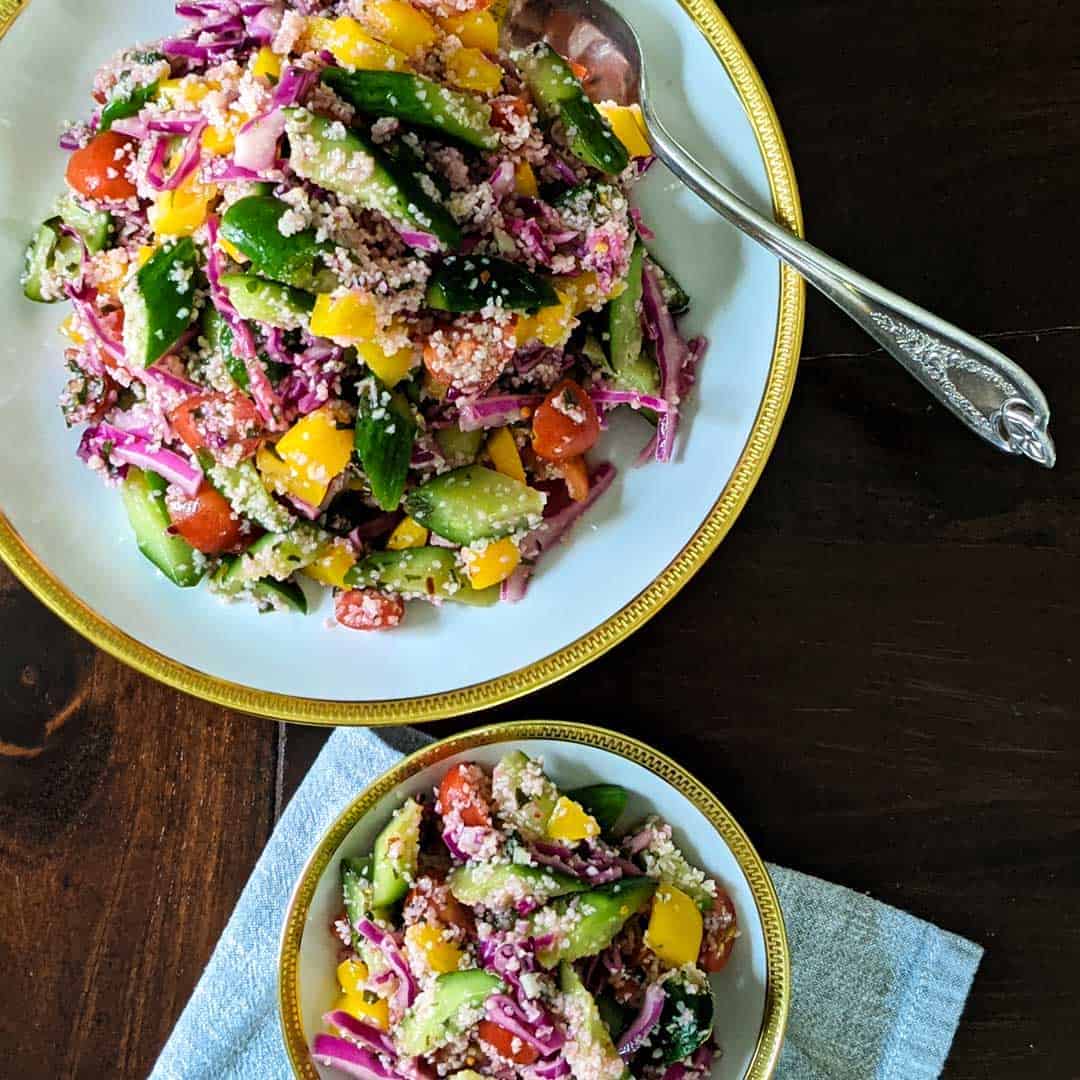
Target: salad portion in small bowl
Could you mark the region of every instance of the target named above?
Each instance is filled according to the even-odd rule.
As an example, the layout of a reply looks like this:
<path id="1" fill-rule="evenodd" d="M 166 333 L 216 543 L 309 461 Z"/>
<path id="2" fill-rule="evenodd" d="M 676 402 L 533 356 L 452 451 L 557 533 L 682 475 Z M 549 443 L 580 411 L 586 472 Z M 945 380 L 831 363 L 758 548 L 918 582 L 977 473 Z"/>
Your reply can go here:
<path id="1" fill-rule="evenodd" d="M 655 811 L 644 813 L 640 794 L 592 772 L 581 785 L 572 771 L 562 788 L 552 777 L 561 775 L 529 744 L 503 745 L 497 758 L 489 746 L 423 770 L 424 782 L 383 800 L 378 829 L 329 851 L 320 881 L 322 924 L 307 918 L 306 934 L 319 935 L 319 953 L 336 964 L 336 997 L 329 995 L 325 970 L 320 978 L 326 1003 L 304 1035 L 310 1062 L 323 1074 L 385 1079 L 426 1077 L 620 1080 L 624 1077 L 675 1080 L 714 1076 L 729 1033 L 745 1044 L 742 1009 L 715 1006 L 712 980 L 742 950 L 741 991 L 760 929 L 755 897 L 748 903 L 751 940 L 743 943 L 729 882 L 697 865 L 681 850 L 671 823 Z M 735 892 L 747 882 L 730 881 Z"/>

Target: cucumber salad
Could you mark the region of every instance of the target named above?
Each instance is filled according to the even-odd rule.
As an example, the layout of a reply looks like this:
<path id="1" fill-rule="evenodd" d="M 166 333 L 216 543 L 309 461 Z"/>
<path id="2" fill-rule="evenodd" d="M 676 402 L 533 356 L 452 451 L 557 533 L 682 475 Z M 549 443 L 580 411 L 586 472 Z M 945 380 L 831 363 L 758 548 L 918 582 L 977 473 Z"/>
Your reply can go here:
<path id="1" fill-rule="evenodd" d="M 342 944 L 337 976 L 341 994 L 310 1046 L 314 1061 L 362 1080 L 451 1077 L 461 1080 L 551 1080 L 562 1077 L 580 1080 L 692 1080 L 709 1076 L 715 1055 L 714 1006 L 708 975 L 726 965 L 738 935 L 734 908 L 724 888 L 689 863 L 673 842 L 671 827 L 655 817 L 620 830 L 628 792 L 615 784 L 597 784 L 562 793 L 544 773 L 542 762 L 515 750 L 489 772 L 474 764 L 459 764 L 446 771 L 433 800 L 407 799 L 378 834 L 370 855 L 341 860 L 343 912 L 333 927 Z"/>
<path id="2" fill-rule="evenodd" d="M 538 561 L 610 487 L 616 471 L 595 449 L 613 409 L 640 415 L 643 460 L 669 461 L 705 340 L 684 340 L 674 323 L 690 298 L 647 249 L 653 237 L 627 193 L 653 161 L 637 107 L 592 102 L 585 92 L 590 73 L 543 43 L 510 54 L 499 49 L 499 19 L 478 0 L 179 0 L 182 33 L 120 52 L 95 75 L 92 115 L 63 131 L 67 189 L 28 247 L 22 281 L 28 299 L 72 305 L 61 327 L 70 379 L 59 402 L 68 425 L 81 427 L 78 457 L 120 494 L 139 550 L 174 584 L 252 601 L 262 610 L 305 611 L 318 584 L 333 590 L 337 622 L 356 630 L 398 626 L 408 599 L 481 605 L 521 599 Z"/>

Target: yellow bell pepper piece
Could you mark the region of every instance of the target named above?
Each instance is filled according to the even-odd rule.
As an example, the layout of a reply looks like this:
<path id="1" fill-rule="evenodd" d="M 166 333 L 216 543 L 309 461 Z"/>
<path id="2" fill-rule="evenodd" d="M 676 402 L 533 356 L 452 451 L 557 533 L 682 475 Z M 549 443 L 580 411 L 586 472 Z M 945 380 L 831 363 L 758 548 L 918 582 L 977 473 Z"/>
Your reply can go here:
<path id="1" fill-rule="evenodd" d="M 416 350 L 410 345 L 388 354 L 376 341 L 364 341 L 356 345 L 359 357 L 387 388 L 395 386 L 414 368 L 416 359 Z"/>
<path id="2" fill-rule="evenodd" d="M 496 471 L 524 483 L 526 476 L 519 451 L 511 430 L 507 427 L 501 427 L 492 432 L 486 443 L 486 451 Z"/>
<path id="3" fill-rule="evenodd" d="M 302 418 L 279 439 L 273 451 L 261 447 L 256 459 L 259 469 L 279 486 L 298 498 L 316 507 L 322 502 L 331 481 L 344 470 L 351 458 L 353 449 L 353 434 L 351 430 L 338 428 L 330 410 L 324 407 Z"/>
<path id="4" fill-rule="evenodd" d="M 394 529 L 387 540 L 387 549 L 398 550 L 424 546 L 428 540 L 429 531 L 410 517 L 406 516 Z"/>
<path id="5" fill-rule="evenodd" d="M 655 894 L 653 906 L 645 936 L 645 943 L 663 963 L 670 967 L 678 967 L 697 961 L 701 946 L 703 931 L 703 920 L 701 912 L 689 896 L 670 884 L 662 883 Z"/>
<path id="6" fill-rule="evenodd" d="M 272 77 L 276 79 L 280 78 L 282 68 L 281 59 L 267 46 L 262 46 L 255 56 L 252 66 L 252 74 L 258 77 Z"/>
<path id="7" fill-rule="evenodd" d="M 211 155 L 222 156 L 232 153 L 235 148 L 236 137 L 242 127 L 251 118 L 247 113 L 229 112 L 225 124 L 218 126 L 209 126 L 204 130 L 201 141 L 204 149 Z"/>
<path id="8" fill-rule="evenodd" d="M 369 976 L 368 968 L 363 962 L 357 959 L 347 959 L 337 966 L 338 983 L 344 994 L 361 993 Z"/>
<path id="9" fill-rule="evenodd" d="M 497 52 L 499 28 L 498 23 L 490 11 L 485 9 L 459 14 L 454 14 L 438 20 L 443 30 L 449 35 L 457 36 L 464 47 L 476 48 L 489 53 Z"/>
<path id="10" fill-rule="evenodd" d="M 550 347 L 558 347 L 568 339 L 573 329 L 574 312 L 571 295 L 560 288 L 556 288 L 557 304 L 542 308 L 534 314 L 519 317 L 515 326 L 516 342 L 520 347 L 536 340 Z"/>
<path id="11" fill-rule="evenodd" d="M 546 828 L 549 838 L 574 842 L 599 836 L 601 829 L 595 818 L 588 814 L 581 805 L 565 796 L 560 796 L 553 809 Z"/>
<path id="12" fill-rule="evenodd" d="M 158 83 L 156 96 L 163 99 L 175 107 L 200 101 L 212 91 L 221 89 L 221 84 L 215 80 L 207 80 L 194 75 L 190 75 L 182 78 L 163 80 Z"/>
<path id="13" fill-rule="evenodd" d="M 175 190 L 159 192 L 148 213 L 149 224 L 156 235 L 185 236 L 193 234 L 205 221 L 211 204 L 218 196 L 217 186 L 200 184 L 192 177 Z"/>
<path id="14" fill-rule="evenodd" d="M 446 973 L 458 970 L 463 952 L 454 942 L 445 939 L 443 929 L 429 924 L 413 924 L 405 932 L 406 941 L 421 954 L 430 968 L 437 973 Z"/>
<path id="15" fill-rule="evenodd" d="M 353 69 L 376 70 L 409 70 L 406 55 L 399 50 L 378 41 L 364 30 L 356 20 L 348 16 L 341 16 L 336 19 L 309 16 L 304 37 L 304 46 L 306 50 L 328 49 L 342 65 Z"/>
<path id="16" fill-rule="evenodd" d="M 381 997 L 369 1002 L 362 993 L 349 993 L 341 995 L 335 1005 L 335 1009 L 340 1009 L 359 1020 L 372 1023 L 384 1031 L 389 1030 L 389 1010 L 387 1001 Z"/>
<path id="17" fill-rule="evenodd" d="M 376 328 L 376 318 L 374 304 L 368 295 L 357 292 L 350 292 L 336 297 L 324 293 L 317 297 L 310 319 L 310 332 L 314 335 L 329 338 L 346 345 L 374 336 Z"/>
<path id="18" fill-rule="evenodd" d="M 612 102 L 599 103 L 597 108 L 608 120 L 616 136 L 623 143 L 631 157 L 646 157 L 652 154 L 652 150 L 647 138 L 646 130 L 639 105 L 620 106 Z"/>
<path id="19" fill-rule="evenodd" d="M 449 56 L 446 61 L 446 74 L 447 80 L 460 88 L 485 93 L 497 93 L 501 85 L 503 70 L 498 64 L 491 60 L 478 48 L 462 48 Z"/>
<path id="20" fill-rule="evenodd" d="M 510 538 L 506 537 L 489 543 L 481 549 L 462 548 L 462 554 L 466 571 L 473 589 L 482 589 L 500 583 L 512 574 L 521 561 L 520 553 Z"/>
<path id="21" fill-rule="evenodd" d="M 137 249 L 137 263 L 140 268 L 153 256 L 156 246 L 142 245 Z"/>
<path id="22" fill-rule="evenodd" d="M 535 198 L 539 194 L 536 176 L 530 164 L 526 161 L 522 161 L 515 167 L 515 189 L 518 195 Z"/>
<path id="23" fill-rule="evenodd" d="M 323 584 L 343 589 L 349 587 L 344 578 L 345 574 L 356 563 L 356 556 L 348 546 L 342 542 L 335 541 L 328 544 L 314 561 L 303 568 L 303 572 L 313 579 Z"/>
<path id="24" fill-rule="evenodd" d="M 368 0 L 364 10 L 365 22 L 378 39 L 408 55 L 414 55 L 430 48 L 437 39 L 437 32 L 430 18 L 424 13 L 403 0 Z"/>

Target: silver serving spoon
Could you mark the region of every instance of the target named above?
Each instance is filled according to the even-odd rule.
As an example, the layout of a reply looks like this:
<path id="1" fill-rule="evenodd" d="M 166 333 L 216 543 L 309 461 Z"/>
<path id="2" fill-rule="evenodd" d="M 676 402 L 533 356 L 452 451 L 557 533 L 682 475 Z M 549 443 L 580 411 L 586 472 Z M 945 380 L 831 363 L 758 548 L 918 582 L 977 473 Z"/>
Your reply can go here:
<path id="1" fill-rule="evenodd" d="M 623 104 L 639 101 L 654 153 L 672 173 L 724 218 L 790 265 L 851 317 L 933 395 L 972 430 L 1001 451 L 1023 455 L 1048 468 L 1056 462 L 1055 446 L 1048 432 L 1049 406 L 1036 382 L 1014 362 L 984 342 L 848 268 L 754 209 L 709 173 L 667 130 L 654 108 L 640 40 L 630 22 L 603 0 L 513 0 L 502 30 L 503 45 L 520 49 L 542 38 L 563 55 L 584 64 L 590 73 L 585 87 L 595 100 L 610 99 Z"/>

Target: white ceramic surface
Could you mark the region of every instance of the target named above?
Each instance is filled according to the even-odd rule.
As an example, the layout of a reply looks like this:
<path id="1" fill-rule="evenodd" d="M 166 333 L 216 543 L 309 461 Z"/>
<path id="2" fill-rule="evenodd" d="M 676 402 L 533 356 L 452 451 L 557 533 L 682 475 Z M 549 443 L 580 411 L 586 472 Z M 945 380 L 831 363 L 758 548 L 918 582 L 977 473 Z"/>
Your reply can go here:
<path id="1" fill-rule="evenodd" d="M 168 657 L 215 678 L 296 697 L 370 701 L 433 694 L 497 678 L 551 654 L 602 624 L 640 593 L 685 546 L 720 494 L 751 432 L 767 378 L 777 326 L 780 275 L 774 259 L 718 220 L 658 166 L 638 189 L 638 203 L 657 236 L 655 251 L 695 297 L 684 329 L 711 338 L 675 464 L 630 468 L 651 430 L 633 415 L 619 416 L 597 452 L 621 468 L 616 484 L 574 532 L 570 543 L 546 558 L 525 602 L 485 610 L 412 604 L 403 627 L 390 634 L 358 634 L 329 625 L 329 595 L 311 616 L 260 616 L 245 605 L 222 606 L 205 588 L 179 591 L 151 568 L 135 549 L 117 494 L 104 488 L 75 457 L 78 434 L 66 430 L 55 401 L 65 379 L 58 325 L 67 308 L 24 302 L 16 282 L 25 242 L 61 188 L 65 156 L 55 144 L 62 121 L 87 115 L 94 68 L 120 47 L 171 32 L 178 24 L 166 0 L 124 4 L 98 0 L 33 0 L 3 41 L 0 75 L 0 263 L 6 270 L 0 296 L 0 428 L 4 433 L 4 469 L 0 471 L 0 506 L 23 539 L 57 579 L 109 622 Z M 654 50 L 658 102 L 671 127 L 711 168 L 765 211 L 770 209 L 769 185 L 758 145 L 735 89 L 705 39 L 675 0 L 624 0 L 647 42 L 664 42 Z"/>
<path id="2" fill-rule="evenodd" d="M 723 1050 L 712 1072 L 713 1080 L 742 1080 L 758 1040 L 765 1009 L 766 947 L 760 918 L 749 884 L 731 851 L 704 816 L 686 798 L 650 770 L 604 749 L 552 740 L 529 739 L 492 744 L 461 752 L 421 771 L 385 798 L 350 831 L 325 869 L 314 892 L 303 933 L 298 966 L 301 1017 L 308 1044 L 322 1028 L 321 1016 L 331 1008 L 338 992 L 335 971 L 339 942 L 328 928 L 341 911 L 339 862 L 342 857 L 368 854 L 378 832 L 406 796 L 432 791 L 449 767 L 460 761 L 473 761 L 490 768 L 512 747 L 543 758 L 546 773 L 563 789 L 601 781 L 622 784 L 632 795 L 620 823 L 632 823 L 654 812 L 673 825 L 675 840 L 691 861 L 722 883 L 732 897 L 741 933 L 727 966 L 712 978 L 717 1019 L 716 1038 Z M 329 1080 L 337 1080 L 337 1072 L 319 1067 L 319 1074 Z"/>

